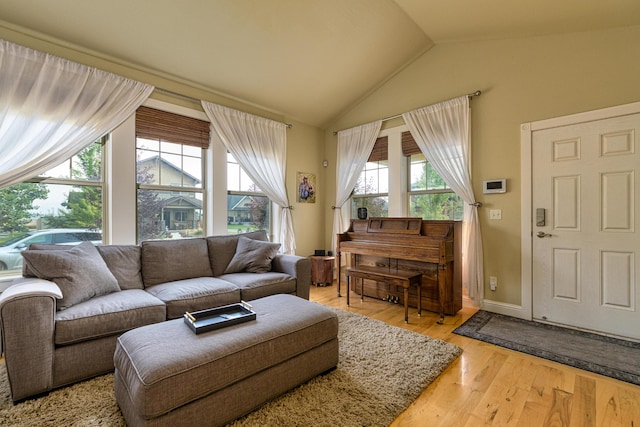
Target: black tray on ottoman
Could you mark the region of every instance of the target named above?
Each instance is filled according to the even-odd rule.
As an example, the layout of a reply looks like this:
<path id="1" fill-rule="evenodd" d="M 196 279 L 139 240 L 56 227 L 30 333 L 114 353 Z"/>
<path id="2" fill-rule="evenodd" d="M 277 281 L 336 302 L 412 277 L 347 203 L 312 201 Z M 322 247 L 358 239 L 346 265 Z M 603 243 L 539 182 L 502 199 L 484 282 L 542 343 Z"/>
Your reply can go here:
<path id="1" fill-rule="evenodd" d="M 197 334 L 245 322 L 256 319 L 256 314 L 251 308 L 252 306 L 244 302 L 193 312 L 186 312 L 183 319 L 193 332 Z"/>

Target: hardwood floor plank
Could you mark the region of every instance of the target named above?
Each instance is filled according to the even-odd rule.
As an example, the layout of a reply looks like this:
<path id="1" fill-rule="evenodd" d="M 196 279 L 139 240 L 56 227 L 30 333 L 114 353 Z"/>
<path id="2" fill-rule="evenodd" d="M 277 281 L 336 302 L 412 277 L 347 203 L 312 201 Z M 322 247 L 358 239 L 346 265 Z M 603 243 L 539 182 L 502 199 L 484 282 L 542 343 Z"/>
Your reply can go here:
<path id="1" fill-rule="evenodd" d="M 338 298 L 335 285 L 311 289 L 311 300 L 319 303 L 375 318 L 389 324 L 453 343 L 463 349 L 462 355 L 455 361 L 392 423 L 391 427 L 436 427 L 489 425 L 494 426 L 557 426 L 582 425 L 640 427 L 640 387 L 465 337 L 453 334 L 453 330 L 462 324 L 477 311 L 467 300 L 456 316 L 446 316 L 444 324 L 437 325 L 438 314 L 424 311 L 421 318 L 410 307 L 409 324 L 404 324 L 403 304 L 393 304 L 367 297 L 362 304 L 358 298 L 353 298 L 351 307 L 346 307 L 346 297 Z"/>
<path id="2" fill-rule="evenodd" d="M 551 393 L 553 397 L 552 400 L 552 405 L 544 421 L 544 426 L 567 426 L 571 425 L 570 423 L 573 395 L 570 393 L 560 389 L 554 388 Z"/>
<path id="3" fill-rule="evenodd" d="M 592 427 L 596 425 L 596 416 L 595 412 L 596 408 L 596 382 L 594 379 L 588 378 L 582 375 L 578 375 L 575 382 L 573 396 L 573 403 L 571 413 L 571 421 L 570 426 L 575 427 Z"/>
<path id="4" fill-rule="evenodd" d="M 618 387 L 619 402 L 620 402 L 619 408 L 621 421 L 621 425 L 626 426 L 640 426 L 640 393 L 638 390 L 639 387 L 635 387 L 626 385 L 622 387 Z"/>
<path id="5" fill-rule="evenodd" d="M 478 408 L 484 412 L 481 418 L 484 425 L 516 425 L 518 419 L 523 410 L 535 376 L 534 365 L 529 361 L 515 355 L 507 358 L 495 379 L 492 383 L 478 406 Z"/>
<path id="6" fill-rule="evenodd" d="M 609 382 L 603 382 L 597 387 L 596 394 L 596 398 L 597 402 L 607 402 L 603 404 L 596 403 L 596 406 L 603 406 L 605 409 L 597 414 L 596 425 L 617 426 L 623 426 L 621 415 L 622 406 L 618 387 L 614 384 Z"/>

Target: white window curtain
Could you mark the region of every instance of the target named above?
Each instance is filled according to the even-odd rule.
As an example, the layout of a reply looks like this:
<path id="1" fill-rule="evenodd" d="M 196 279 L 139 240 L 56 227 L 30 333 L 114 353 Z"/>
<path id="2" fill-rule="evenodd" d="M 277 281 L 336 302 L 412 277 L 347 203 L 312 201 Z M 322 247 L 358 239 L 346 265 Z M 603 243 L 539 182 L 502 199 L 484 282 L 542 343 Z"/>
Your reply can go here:
<path id="1" fill-rule="evenodd" d="M 294 254 L 296 249 L 291 210 L 288 199 L 285 181 L 286 159 L 286 124 L 278 122 L 208 102 L 202 101 L 203 109 L 211 121 L 213 129 L 218 135 L 226 147 L 257 186 L 274 202 L 280 207 L 279 222 L 281 252 L 287 254 Z"/>
<path id="2" fill-rule="evenodd" d="M 0 189 L 38 175 L 68 159 L 99 138 L 115 128 L 134 112 L 151 93 L 154 87 L 5 41 L 0 39 Z"/>
<path id="3" fill-rule="evenodd" d="M 332 207 L 334 211 L 332 242 L 332 247 L 337 254 L 337 234 L 344 232 L 349 225 L 350 218 L 342 216 L 344 205 L 349 199 L 361 172 L 373 148 L 381 128 L 382 119 L 374 122 L 348 129 L 338 132 L 336 187 L 336 204 Z"/>
<path id="4" fill-rule="evenodd" d="M 467 289 L 469 295 L 479 305 L 483 297 L 483 258 L 481 234 L 476 202 L 472 187 L 470 167 L 470 121 L 468 96 L 464 96 L 434 105 L 425 107 L 405 113 L 402 116 L 420 149 L 436 171 L 453 191 L 462 198 L 465 203 L 463 223 L 462 250 L 464 259 L 462 269 L 463 286 Z"/>

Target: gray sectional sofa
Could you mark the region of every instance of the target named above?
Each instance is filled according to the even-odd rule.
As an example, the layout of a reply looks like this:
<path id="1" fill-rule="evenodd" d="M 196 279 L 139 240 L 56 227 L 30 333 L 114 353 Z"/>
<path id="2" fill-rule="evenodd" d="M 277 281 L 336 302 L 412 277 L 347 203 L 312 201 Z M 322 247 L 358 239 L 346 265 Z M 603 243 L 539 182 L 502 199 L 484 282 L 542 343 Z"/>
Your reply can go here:
<path id="1" fill-rule="evenodd" d="M 123 333 L 138 327 L 181 317 L 187 311 L 195 311 L 277 294 L 292 294 L 305 299 L 309 299 L 310 263 L 309 258 L 276 253 L 280 245 L 268 242 L 266 232 L 261 231 L 235 236 L 216 236 L 179 240 L 145 241 L 138 245 L 112 245 L 94 246 L 88 242 L 75 246 L 33 245 L 24 253 L 24 275 L 0 295 L 0 318 L 2 341 L 12 400 L 17 401 L 47 392 L 52 389 L 112 371 L 114 367 L 113 357 L 117 338 Z"/>

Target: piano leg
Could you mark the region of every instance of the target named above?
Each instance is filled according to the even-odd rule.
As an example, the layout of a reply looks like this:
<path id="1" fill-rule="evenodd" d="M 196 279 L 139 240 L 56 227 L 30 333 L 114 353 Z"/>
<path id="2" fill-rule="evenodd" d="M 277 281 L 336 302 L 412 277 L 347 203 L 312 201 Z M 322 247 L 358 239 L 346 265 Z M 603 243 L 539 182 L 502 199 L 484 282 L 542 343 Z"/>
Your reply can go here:
<path id="1" fill-rule="evenodd" d="M 341 254 L 338 250 L 336 254 L 337 264 L 337 272 L 338 270 L 337 279 L 337 296 L 341 298 L 340 286 L 341 288 Z"/>
<path id="2" fill-rule="evenodd" d="M 351 276 L 347 275 L 347 292 L 346 290 L 347 296 L 347 306 L 351 305 L 350 304 L 350 277 Z"/>
<path id="3" fill-rule="evenodd" d="M 404 289 L 404 316 L 405 324 L 408 324 L 408 306 L 409 290 L 409 286 L 410 286 L 407 282 L 407 285 L 403 287 Z"/>
<path id="4" fill-rule="evenodd" d="M 437 324 L 444 324 L 444 303 L 446 295 L 446 274 L 440 274 L 440 270 L 445 270 L 447 266 L 441 264 L 438 268 L 437 275 L 439 298 L 440 318 L 437 322 Z"/>

